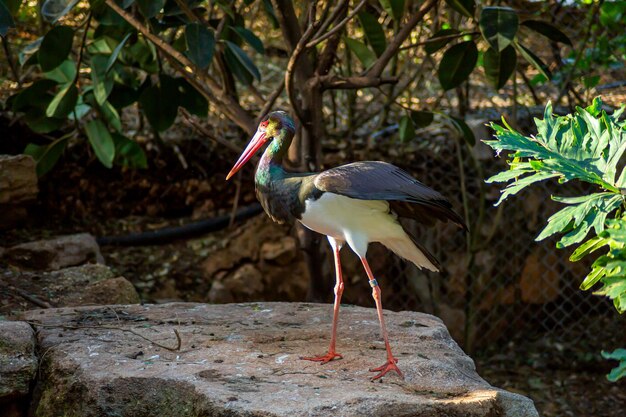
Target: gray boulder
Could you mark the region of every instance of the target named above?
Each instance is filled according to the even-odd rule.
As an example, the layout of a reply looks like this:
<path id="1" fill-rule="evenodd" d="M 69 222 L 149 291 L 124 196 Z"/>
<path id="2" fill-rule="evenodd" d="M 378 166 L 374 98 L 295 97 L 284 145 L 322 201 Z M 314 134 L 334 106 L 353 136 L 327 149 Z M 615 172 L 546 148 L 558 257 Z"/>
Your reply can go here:
<path id="1" fill-rule="evenodd" d="M 451 338 L 442 322 L 433 316 L 414 312 L 385 312 L 393 349 L 405 374 L 405 381 L 394 375 L 385 376 L 382 383 L 370 381 L 368 369 L 383 364 L 386 355 L 374 309 L 344 306 L 340 315 L 338 349 L 345 358 L 324 365 L 300 360 L 298 356 L 324 353 L 327 349 L 332 311 L 331 305 L 296 303 L 258 303 L 217 305 L 175 303 L 159 305 L 63 308 L 24 312 L 25 319 L 39 322 L 37 336 L 40 349 L 46 352 L 31 409 L 35 416 L 77 416 L 86 417 L 106 415 L 142 416 L 162 415 L 181 416 L 457 416 L 538 416 L 531 399 L 490 386 L 476 373 L 474 363 Z"/>

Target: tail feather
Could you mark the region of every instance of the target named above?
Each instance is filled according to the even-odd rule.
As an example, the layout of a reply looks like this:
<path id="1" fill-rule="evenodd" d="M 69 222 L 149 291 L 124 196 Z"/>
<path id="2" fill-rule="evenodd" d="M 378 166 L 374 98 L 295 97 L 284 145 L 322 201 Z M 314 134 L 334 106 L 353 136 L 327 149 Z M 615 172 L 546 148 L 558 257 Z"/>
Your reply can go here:
<path id="1" fill-rule="evenodd" d="M 434 272 L 439 272 L 440 265 L 436 258 L 430 253 L 410 235 L 406 234 L 405 237 L 389 239 L 379 242 L 397 255 L 415 264 L 420 269 L 425 268 Z"/>

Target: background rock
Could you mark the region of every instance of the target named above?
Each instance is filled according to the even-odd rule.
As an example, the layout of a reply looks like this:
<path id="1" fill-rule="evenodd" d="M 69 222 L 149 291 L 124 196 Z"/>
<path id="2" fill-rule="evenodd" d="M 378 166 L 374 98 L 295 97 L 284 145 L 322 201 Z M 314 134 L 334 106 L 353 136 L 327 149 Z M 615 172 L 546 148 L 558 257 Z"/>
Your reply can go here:
<path id="1" fill-rule="evenodd" d="M 106 266 L 99 264 L 88 264 L 80 266 L 67 268 L 57 271 L 39 273 L 8 270 L 0 271 L 0 287 L 7 287 L 14 298 L 0 302 L 0 314 L 10 314 L 17 310 L 25 310 L 40 307 L 19 296 L 16 291 L 32 296 L 41 301 L 55 307 L 87 305 L 103 305 L 111 303 L 131 304 L 140 302 L 139 296 L 133 285 L 123 277 L 115 277 L 114 273 Z M 5 305 L 4 301 L 9 301 Z"/>
<path id="2" fill-rule="evenodd" d="M 379 336 L 375 310 L 348 306 L 342 308 L 337 348 L 345 358 L 325 365 L 299 360 L 299 355 L 322 354 L 327 348 L 332 310 L 330 305 L 295 303 L 269 303 L 214 305 L 180 303 L 176 304 L 95 308 L 53 309 L 25 312 L 25 318 L 45 324 L 37 327 L 39 347 L 46 352 L 30 413 L 38 416 L 163 415 L 189 416 L 206 415 L 249 416 L 465 416 L 538 416 L 531 401 L 524 397 L 492 387 L 476 374 L 473 361 L 467 357 L 450 337 L 441 321 L 433 316 L 412 312 L 385 312 L 394 350 L 407 379 L 392 375 L 385 377 L 383 383 L 370 382 L 368 368 L 380 365 L 385 359 L 384 345 Z M 181 350 L 171 350 L 178 344 L 174 329 L 180 334 Z M 159 347 L 143 338 L 158 342 Z"/>
<path id="3" fill-rule="evenodd" d="M 91 261 L 95 261 L 99 263 L 105 263 L 95 239 L 92 235 L 85 233 L 71 235 L 62 236 L 52 239 L 29 242 L 13 246 L 7 249 L 4 254 L 4 258 L 10 265 L 29 270 L 57 270 L 66 267 L 77 265 Z"/>
<path id="4" fill-rule="evenodd" d="M 5 416 L 20 415 L 30 390 L 30 385 L 35 375 L 37 367 L 37 358 L 35 354 L 35 336 L 32 328 L 25 322 L 4 321 L 0 320 L 0 411 L 0 415 Z"/>

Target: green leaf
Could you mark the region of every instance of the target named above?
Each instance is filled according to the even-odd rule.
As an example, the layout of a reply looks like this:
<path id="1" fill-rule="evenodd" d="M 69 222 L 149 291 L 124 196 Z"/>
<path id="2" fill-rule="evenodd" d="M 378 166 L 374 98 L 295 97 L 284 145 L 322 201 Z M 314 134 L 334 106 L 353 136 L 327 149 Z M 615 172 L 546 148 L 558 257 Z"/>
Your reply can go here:
<path id="1" fill-rule="evenodd" d="M 591 272 L 587 275 L 581 284 L 580 289 L 585 291 L 589 289 L 594 286 L 598 282 L 599 282 L 602 277 L 604 277 L 606 271 L 604 267 L 594 267 Z"/>
<path id="2" fill-rule="evenodd" d="M 552 76 L 546 64 L 532 52 L 528 49 L 522 45 L 514 41 L 514 46 L 523 57 L 528 62 L 536 68 L 546 79 L 551 80 Z"/>
<path id="3" fill-rule="evenodd" d="M 499 52 L 503 51 L 514 39 L 519 26 L 519 19 L 517 14 L 513 9 L 506 7 L 484 7 L 481 12 L 479 23 L 480 29 L 484 37 L 493 49 Z"/>
<path id="4" fill-rule="evenodd" d="M 65 61 L 72 47 L 72 44 L 74 33 L 73 29 L 67 26 L 58 26 L 51 29 L 44 37 L 38 51 L 38 61 L 43 71 L 46 72 L 53 70 Z"/>
<path id="5" fill-rule="evenodd" d="M 448 116 L 454 127 L 469 146 L 474 146 L 476 141 L 475 135 L 463 119 L 457 118 L 452 116 Z"/>
<path id="6" fill-rule="evenodd" d="M 36 162 L 36 172 L 38 177 L 41 177 L 51 170 L 57 162 L 62 154 L 68 142 L 67 136 L 58 139 L 48 145 L 44 145 L 28 144 L 24 151 L 25 154 L 33 156 Z"/>
<path id="7" fill-rule="evenodd" d="M 236 27 L 232 27 L 237 34 L 257 52 L 261 54 L 265 54 L 265 49 L 263 43 L 260 38 L 259 38 L 251 31 L 243 27 L 239 26 L 234 26 Z"/>
<path id="8" fill-rule="evenodd" d="M 602 356 L 606 359 L 610 359 L 620 361 L 617 367 L 613 368 L 607 376 L 607 379 L 611 382 L 615 382 L 620 379 L 626 376 L 626 349 L 621 348 L 611 352 L 601 351 Z"/>
<path id="9" fill-rule="evenodd" d="M 521 24 L 553 41 L 563 43 L 572 46 L 571 40 L 561 31 L 557 28 L 551 24 L 543 21 L 531 20 L 526 20 Z"/>
<path id="10" fill-rule="evenodd" d="M 102 121 L 96 119 L 88 122 L 85 126 L 85 130 L 89 141 L 96 155 L 102 164 L 108 168 L 112 168 L 112 163 L 115 156 L 115 147 L 111 135 Z"/>
<path id="11" fill-rule="evenodd" d="M 20 65 L 24 66 L 37 64 L 37 53 L 40 47 L 44 37 L 41 37 L 23 47 L 22 50 L 18 54 L 18 58 Z"/>
<path id="12" fill-rule="evenodd" d="M 0 36 L 5 37 L 10 27 L 15 27 L 15 23 L 11 14 L 11 12 L 8 7 L 4 3 L 4 1 L 0 1 Z"/>
<path id="13" fill-rule="evenodd" d="M 41 6 L 41 15 L 47 22 L 54 23 L 59 19 L 67 14 L 78 2 L 78 0 L 45 0 Z"/>
<path id="14" fill-rule="evenodd" d="M 465 81 L 469 76 L 475 67 L 478 57 L 478 51 L 473 41 L 467 41 L 454 45 L 446 50 L 439 65 L 438 72 L 438 77 L 442 87 L 446 90 L 456 87 Z"/>
<path id="15" fill-rule="evenodd" d="M 465 16 L 470 18 L 474 16 L 475 8 L 475 0 L 446 0 L 446 3 L 452 8 L 461 14 Z"/>
<path id="16" fill-rule="evenodd" d="M 347 46 L 356 56 L 362 64 L 364 69 L 371 67 L 376 60 L 376 56 L 374 52 L 368 48 L 366 44 L 358 40 L 346 37 L 344 39 Z"/>
<path id="17" fill-rule="evenodd" d="M 115 152 L 120 163 L 124 166 L 132 168 L 147 169 L 147 158 L 145 153 L 138 143 L 118 133 L 113 133 L 112 136 L 115 146 Z"/>
<path id="18" fill-rule="evenodd" d="M 122 131 L 121 119 L 117 111 L 110 102 L 106 101 L 99 105 L 102 114 L 107 123 L 112 127 L 118 132 Z"/>
<path id="19" fill-rule="evenodd" d="M 185 29 L 185 37 L 187 45 L 187 55 L 191 61 L 199 67 L 203 69 L 207 68 L 210 64 L 214 54 L 215 46 L 215 40 L 213 31 L 208 29 L 205 25 L 198 23 L 189 23 Z"/>
<path id="20" fill-rule="evenodd" d="M 434 117 L 434 113 L 429 111 L 411 111 L 411 118 L 415 126 L 419 128 L 423 128 L 429 126 L 433 121 Z"/>
<path id="21" fill-rule="evenodd" d="M 159 132 L 166 130 L 172 125 L 176 117 L 180 100 L 177 81 L 168 76 L 161 76 L 159 85 L 154 85 L 145 89 L 139 98 L 139 102 L 149 122 Z"/>
<path id="22" fill-rule="evenodd" d="M 401 21 L 403 16 L 405 0 L 380 0 L 379 2 L 384 9 L 387 14 L 393 18 L 397 22 Z"/>
<path id="23" fill-rule="evenodd" d="M 455 29 L 442 29 L 437 31 L 433 36 L 426 41 L 425 50 L 428 54 L 432 54 L 436 52 L 446 46 L 446 45 L 457 38 L 447 37 L 461 33 Z M 438 39 L 442 37 L 444 39 Z"/>
<path id="24" fill-rule="evenodd" d="M 94 96 L 98 104 L 101 105 L 106 101 L 113 88 L 114 83 L 113 78 L 106 75 L 107 58 L 103 56 L 93 56 L 91 63 L 91 74 Z"/>
<path id="25" fill-rule="evenodd" d="M 399 126 L 399 136 L 401 141 L 405 143 L 411 141 L 415 136 L 415 129 L 412 121 L 410 117 L 405 115 L 400 119 Z"/>
<path id="26" fill-rule="evenodd" d="M 608 244 L 608 240 L 598 236 L 596 236 L 591 238 L 574 250 L 570 257 L 570 261 L 574 262 L 578 261 L 587 255 L 594 252 L 599 249 Z"/>
<path id="27" fill-rule="evenodd" d="M 46 110 L 46 116 L 60 118 L 67 117 L 74 109 L 76 105 L 78 97 L 78 88 L 72 83 L 71 83 L 60 89 L 48 106 Z"/>
<path id="28" fill-rule="evenodd" d="M 377 19 L 377 17 L 365 11 L 360 11 L 358 15 L 359 22 L 363 29 L 367 40 L 378 57 L 380 57 L 386 48 L 386 41 L 384 31 Z"/>
<path id="29" fill-rule="evenodd" d="M 517 56 L 514 48 L 510 45 L 500 52 L 490 47 L 485 53 L 483 57 L 483 63 L 486 77 L 491 84 L 497 89 L 502 88 L 506 83 L 513 73 L 515 69 Z"/>
<path id="30" fill-rule="evenodd" d="M 35 132 L 43 134 L 52 132 L 59 129 L 64 123 L 64 119 L 47 117 L 45 114 L 45 109 L 39 109 L 35 108 L 28 111 L 25 115 L 24 120 L 30 129 Z"/>
<path id="31" fill-rule="evenodd" d="M 180 105 L 189 111 L 190 113 L 200 117 L 206 117 L 208 113 L 208 100 L 201 94 L 190 84 L 183 78 L 178 78 L 180 97 Z"/>
<path id="32" fill-rule="evenodd" d="M 31 85 L 18 93 L 13 101 L 11 107 L 13 111 L 23 111 L 32 106 L 37 105 L 39 101 L 47 95 L 47 92 L 57 85 L 55 81 L 47 79 L 43 79 L 36 81 Z M 47 100 L 46 103 L 50 104 Z"/>
<path id="33" fill-rule="evenodd" d="M 256 67 L 252 61 L 248 56 L 240 47 L 233 43 L 229 41 L 225 41 L 228 49 L 248 73 L 255 78 L 260 81 L 261 77 L 257 67 Z"/>
<path id="34" fill-rule="evenodd" d="M 111 69 L 115 63 L 118 57 L 126 43 L 132 34 L 133 33 L 128 33 L 122 40 L 115 48 L 109 57 L 107 63 L 105 70 L 105 74 L 108 74 Z"/>
<path id="35" fill-rule="evenodd" d="M 73 82 L 75 78 L 76 74 L 76 66 L 74 62 L 70 60 L 65 60 L 58 66 L 51 71 L 44 73 L 44 76 L 48 79 L 53 80 L 60 84 L 67 84 Z"/>
<path id="36" fill-rule="evenodd" d="M 165 4 L 165 0 L 135 0 L 142 14 L 147 18 L 151 18 L 157 15 L 163 8 Z"/>

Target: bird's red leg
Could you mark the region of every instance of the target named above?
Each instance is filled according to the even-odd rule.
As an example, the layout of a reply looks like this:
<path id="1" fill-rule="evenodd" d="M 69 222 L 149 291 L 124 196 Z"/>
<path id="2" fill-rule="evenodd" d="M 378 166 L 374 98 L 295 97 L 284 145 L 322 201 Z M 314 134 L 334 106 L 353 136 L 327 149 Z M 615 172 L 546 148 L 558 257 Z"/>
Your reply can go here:
<path id="1" fill-rule="evenodd" d="M 331 245 L 333 248 L 336 271 L 336 284 L 334 288 L 334 292 L 335 296 L 332 329 L 331 339 L 328 351 L 328 353 L 324 355 L 311 357 L 301 357 L 300 359 L 320 362 L 323 364 L 331 361 L 336 358 L 342 358 L 342 355 L 335 351 L 336 345 L 336 335 L 338 322 L 338 318 L 341 298 L 344 288 L 339 252 L 341 248 L 341 245 L 335 241 L 331 241 Z"/>
<path id="2" fill-rule="evenodd" d="M 398 361 L 392 354 L 383 315 L 381 297 L 381 290 L 373 274 L 365 257 L 360 259 L 369 278 L 369 282 L 373 289 L 372 294 L 375 301 L 381 330 L 383 336 L 387 354 L 387 362 L 383 365 L 376 368 L 370 369 L 370 372 L 378 372 L 378 374 L 373 377 L 372 380 L 376 380 L 382 377 L 391 370 L 395 371 L 402 378 L 404 378 L 402 373 L 396 364 Z"/>

